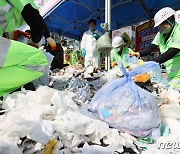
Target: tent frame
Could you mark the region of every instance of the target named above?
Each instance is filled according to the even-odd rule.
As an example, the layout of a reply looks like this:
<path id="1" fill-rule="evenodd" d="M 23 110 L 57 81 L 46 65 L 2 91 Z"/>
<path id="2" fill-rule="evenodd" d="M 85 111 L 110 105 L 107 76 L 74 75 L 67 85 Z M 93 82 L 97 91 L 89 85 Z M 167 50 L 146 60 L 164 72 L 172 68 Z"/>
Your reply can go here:
<path id="1" fill-rule="evenodd" d="M 105 10 L 105 13 L 103 13 L 99 15 L 98 14 L 97 9 L 96 11 L 92 8 L 88 6 L 81 0 L 78 1 L 80 2 L 78 2 L 75 0 L 60 0 L 60 1 L 53 9 L 46 13 L 43 17 L 45 18 L 49 16 L 49 14 L 50 14 L 60 5 L 65 2 L 69 2 L 74 3 L 78 5 L 80 5 L 86 8 L 91 12 L 93 13 L 85 20 L 79 21 L 81 20 L 77 21 L 74 21 L 72 24 L 72 21 L 64 20 L 62 20 L 62 19 L 58 17 L 54 17 L 53 19 L 55 20 L 59 20 L 69 25 L 71 25 L 62 31 L 60 29 L 61 35 L 65 34 L 68 30 L 76 28 L 78 29 L 80 26 L 84 31 L 85 29 L 85 28 L 81 26 L 95 15 L 100 16 L 101 18 L 103 17 L 108 18 L 106 17 L 107 11 L 108 10 L 108 13 L 110 9 L 112 9 L 117 6 L 120 5 L 131 2 L 131 1 L 135 1 L 133 0 L 128 0 L 124 1 L 120 0 L 115 4 L 111 6 L 111 0 L 104 0 L 106 1 L 105 4 L 109 4 L 108 3 L 110 4 L 109 10 L 105 5 L 105 8 L 102 8 L 98 10 L 100 11 Z M 141 5 L 141 6 L 145 11 L 148 15 L 148 18 L 151 18 L 151 11 L 149 10 L 148 9 L 144 1 L 142 0 L 134 0 Z M 125 25 L 130 21 L 128 21 L 123 24 Z M 78 23 L 80 22 L 80 24 L 76 24 Z M 110 25 L 110 20 L 109 23 Z M 110 27 L 111 29 L 111 24 Z M 100 0 L 96 0 L 98 1 Z M 110 14 L 109 15 L 110 17 Z M 51 18 L 52 20 L 52 17 Z"/>
<path id="2" fill-rule="evenodd" d="M 112 5 L 111 4 L 111 0 L 105 0 L 105 8 L 99 8 L 99 13 L 97 8 L 97 10 L 94 10 L 96 9 L 90 7 L 81 0 L 78 1 L 74 0 L 61 0 L 60 3 L 61 4 L 67 1 L 71 2 L 72 3 L 76 3 L 74 4 L 80 5 L 88 9 L 92 14 L 85 20 L 79 21 L 74 21 L 72 24 L 72 21 L 65 20 L 60 18 L 54 14 L 55 16 L 53 19 L 62 21 L 68 25 L 70 26 L 68 27 L 62 31 L 60 29 L 61 35 L 65 34 L 67 35 L 71 35 L 70 33 L 68 34 L 68 33 L 66 34 L 67 31 L 71 29 L 78 29 L 80 26 L 84 31 L 85 29 L 82 25 L 90 19 L 97 14 L 97 17 L 105 17 L 105 23 L 109 24 L 108 25 L 108 28 L 110 31 L 111 27 L 111 12 L 112 8 L 116 7 L 116 6 L 131 2 L 131 1 L 135 1 L 136 2 L 140 5 L 147 15 L 147 19 L 149 20 L 153 18 L 152 14 L 152 10 L 148 8 L 145 1 L 143 0 L 125 0 L 127 1 L 119 0 L 116 4 Z M 106 56 L 105 60 L 106 66 L 105 64 L 105 69 L 108 70 L 110 69 L 110 51 L 106 51 Z M 43 17 L 47 17 L 52 11 L 56 9 L 59 5 L 58 5 L 48 13 Z M 126 24 L 131 22 L 132 21 L 127 21 L 122 25 L 126 25 Z M 100 10 L 101 12 L 103 10 L 105 13 L 100 14 Z M 80 24 L 76 24 L 79 23 L 80 21 Z M 100 1 L 98 0 L 97 0 L 98 2 Z"/>

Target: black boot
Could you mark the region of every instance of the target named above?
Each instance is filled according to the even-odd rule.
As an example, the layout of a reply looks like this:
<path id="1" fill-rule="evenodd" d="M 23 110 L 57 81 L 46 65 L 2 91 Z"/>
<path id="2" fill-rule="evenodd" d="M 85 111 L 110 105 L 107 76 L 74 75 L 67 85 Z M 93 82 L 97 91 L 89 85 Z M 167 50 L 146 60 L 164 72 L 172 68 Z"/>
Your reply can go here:
<path id="1" fill-rule="evenodd" d="M 1 96 L 0 99 L 0 101 L 3 101 L 3 96 Z"/>
<path id="2" fill-rule="evenodd" d="M 25 90 L 29 90 L 34 91 L 36 90 L 34 84 L 31 82 L 28 83 L 23 86 L 25 89 Z M 21 91 L 21 87 L 12 92 L 10 94 L 14 92 Z"/>
<path id="3" fill-rule="evenodd" d="M 35 85 L 31 82 L 28 83 L 24 85 L 25 90 L 29 90 L 33 91 L 37 90 L 35 89 Z"/>

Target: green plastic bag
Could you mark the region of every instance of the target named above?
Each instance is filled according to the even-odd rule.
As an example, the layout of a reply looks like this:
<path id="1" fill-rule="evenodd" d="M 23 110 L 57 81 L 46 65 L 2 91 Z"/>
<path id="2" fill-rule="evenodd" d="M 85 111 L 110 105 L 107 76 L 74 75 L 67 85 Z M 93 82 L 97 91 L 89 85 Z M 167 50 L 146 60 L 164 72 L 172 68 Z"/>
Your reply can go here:
<path id="1" fill-rule="evenodd" d="M 72 51 L 70 54 L 71 60 L 71 65 L 75 65 L 76 64 L 78 60 L 77 56 L 77 52 L 76 51 Z"/>
<path id="2" fill-rule="evenodd" d="M 102 51 L 102 50 L 106 51 L 107 50 L 111 50 L 112 47 L 111 44 L 110 32 L 106 32 L 98 39 L 97 43 L 97 47 L 98 51 Z"/>

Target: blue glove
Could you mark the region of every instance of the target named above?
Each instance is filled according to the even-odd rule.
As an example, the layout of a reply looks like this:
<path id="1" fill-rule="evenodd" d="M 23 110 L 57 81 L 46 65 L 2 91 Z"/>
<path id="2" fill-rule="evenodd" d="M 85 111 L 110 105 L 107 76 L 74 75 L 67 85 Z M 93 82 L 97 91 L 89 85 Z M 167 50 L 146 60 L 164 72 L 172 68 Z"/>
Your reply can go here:
<path id="1" fill-rule="evenodd" d="M 81 54 L 83 58 L 86 56 L 86 50 L 83 48 L 82 47 Z"/>

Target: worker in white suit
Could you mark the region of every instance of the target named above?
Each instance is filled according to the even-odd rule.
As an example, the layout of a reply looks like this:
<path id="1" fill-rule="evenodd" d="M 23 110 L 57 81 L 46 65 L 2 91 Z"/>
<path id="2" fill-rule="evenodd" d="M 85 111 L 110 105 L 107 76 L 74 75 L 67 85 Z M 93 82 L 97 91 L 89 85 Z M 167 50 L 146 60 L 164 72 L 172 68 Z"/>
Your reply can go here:
<path id="1" fill-rule="evenodd" d="M 82 57 L 86 58 L 84 63 L 85 67 L 92 66 L 95 68 L 93 69 L 98 69 L 100 66 L 100 53 L 97 49 L 96 44 L 97 44 L 97 40 L 98 40 L 101 34 L 97 29 L 96 31 L 96 20 L 94 19 L 90 19 L 88 23 L 89 27 L 89 30 L 85 32 L 84 32 L 81 43 L 81 51 Z"/>

